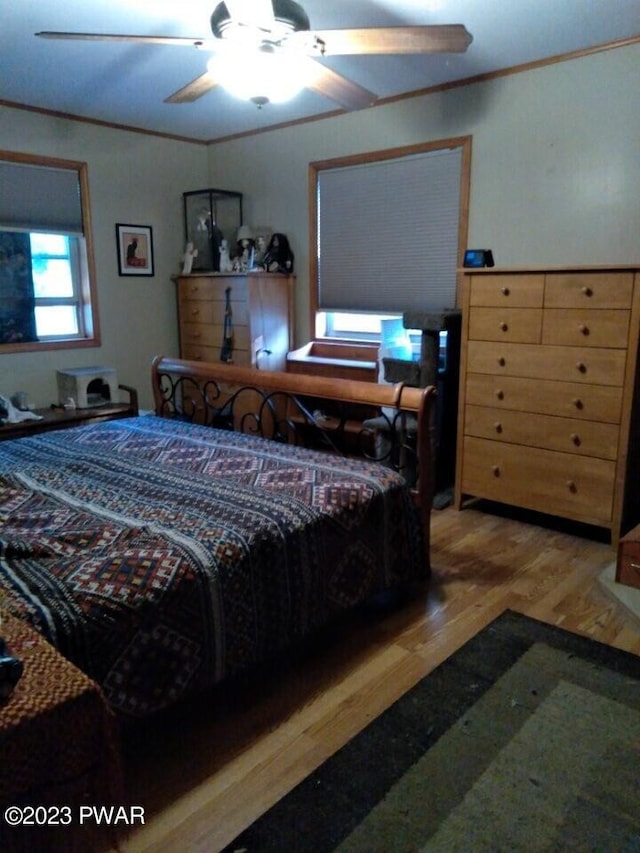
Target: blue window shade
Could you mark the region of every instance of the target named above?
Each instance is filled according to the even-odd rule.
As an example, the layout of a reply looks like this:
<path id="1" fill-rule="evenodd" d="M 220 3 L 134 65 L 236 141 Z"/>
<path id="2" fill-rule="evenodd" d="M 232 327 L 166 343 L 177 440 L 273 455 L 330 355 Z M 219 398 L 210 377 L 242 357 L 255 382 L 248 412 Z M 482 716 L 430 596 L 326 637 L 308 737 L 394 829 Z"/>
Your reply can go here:
<path id="1" fill-rule="evenodd" d="M 347 311 L 399 313 L 409 309 L 438 310 L 455 306 L 456 299 L 462 160 L 462 147 L 454 147 L 354 165 L 323 169 L 317 173 L 318 235 L 318 309 L 324 311 Z"/>

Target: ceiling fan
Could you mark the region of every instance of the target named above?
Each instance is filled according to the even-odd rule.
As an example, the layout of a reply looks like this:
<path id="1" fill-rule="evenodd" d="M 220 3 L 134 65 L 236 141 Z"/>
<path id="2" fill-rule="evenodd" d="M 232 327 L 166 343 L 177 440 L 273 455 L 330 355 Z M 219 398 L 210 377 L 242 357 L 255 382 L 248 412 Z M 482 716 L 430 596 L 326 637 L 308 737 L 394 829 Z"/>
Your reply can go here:
<path id="1" fill-rule="evenodd" d="M 371 28 L 312 30 L 308 16 L 300 4 L 292 0 L 226 0 L 216 6 L 211 16 L 212 37 L 203 39 L 176 37 L 42 31 L 35 34 L 41 38 L 108 41 L 177 46 L 188 46 L 212 52 L 207 71 L 165 99 L 167 103 L 182 103 L 195 101 L 218 84 L 233 89 L 245 70 L 253 71 L 251 80 L 239 93 L 260 106 L 278 98 L 267 90 L 266 76 L 272 66 L 281 66 L 285 82 L 295 82 L 297 90 L 306 87 L 332 100 L 349 111 L 372 105 L 377 98 L 375 94 L 317 61 L 335 55 L 410 54 L 440 52 L 465 52 L 473 38 L 462 24 Z M 258 61 L 262 64 L 259 70 L 254 65 Z M 295 72 L 290 66 L 295 61 Z"/>

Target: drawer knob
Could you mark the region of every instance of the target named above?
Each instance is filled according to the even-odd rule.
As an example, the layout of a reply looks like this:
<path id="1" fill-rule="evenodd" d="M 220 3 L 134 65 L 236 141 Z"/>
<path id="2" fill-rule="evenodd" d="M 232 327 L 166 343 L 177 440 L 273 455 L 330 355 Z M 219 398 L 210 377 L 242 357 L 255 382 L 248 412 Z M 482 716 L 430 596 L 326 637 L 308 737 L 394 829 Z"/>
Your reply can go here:
<path id="1" fill-rule="evenodd" d="M 504 392 L 500 389 L 496 391 L 496 395 L 497 399 L 502 400 L 504 399 Z"/>
<path id="2" fill-rule="evenodd" d="M 576 446 L 580 446 L 581 442 L 580 436 L 576 433 L 572 433 L 570 437 L 571 438 L 571 442 Z"/>
<path id="3" fill-rule="evenodd" d="M 568 489 L 571 493 L 576 493 L 577 491 L 577 487 L 575 482 L 571 480 L 568 480 L 566 484 Z"/>
<path id="4" fill-rule="evenodd" d="M 492 468 L 492 473 L 493 473 L 495 477 L 499 477 L 501 472 L 500 471 L 500 467 L 497 465 L 493 465 Z"/>
<path id="5" fill-rule="evenodd" d="M 510 290 L 509 287 L 505 286 L 501 288 L 501 291 L 504 296 L 508 296 L 510 294 Z"/>
<path id="6" fill-rule="evenodd" d="M 506 362 L 505 358 L 501 356 L 497 360 L 498 365 L 501 366 L 505 366 Z"/>
<path id="7" fill-rule="evenodd" d="M 508 324 L 505 322 L 503 320 L 500 324 L 500 327 L 501 331 L 506 332 L 508 329 Z"/>
<path id="8" fill-rule="evenodd" d="M 586 373 L 587 369 L 586 363 L 582 362 L 578 362 L 576 365 L 576 369 L 581 373 Z"/>
<path id="9" fill-rule="evenodd" d="M 583 286 L 582 288 L 582 292 L 585 296 L 590 297 L 593 295 L 593 291 L 591 287 L 587 286 Z"/>
<path id="10" fill-rule="evenodd" d="M 588 326 L 584 323 L 580 323 L 578 327 L 581 334 L 587 336 L 590 334 L 590 330 Z"/>
<path id="11" fill-rule="evenodd" d="M 195 316 L 199 315 L 200 311 L 199 309 L 195 308 L 191 310 L 191 314 L 194 316 Z"/>
<path id="12" fill-rule="evenodd" d="M 199 291 L 199 287 L 195 285 L 194 284 L 191 288 L 191 293 L 194 294 L 198 293 Z"/>
<path id="13" fill-rule="evenodd" d="M 579 398 L 574 398 L 573 403 L 574 407 L 579 410 L 583 410 L 583 401 Z"/>
<path id="14" fill-rule="evenodd" d="M 503 429 L 503 427 L 501 423 L 500 422 L 496 422 L 494 425 L 495 431 L 498 433 L 502 433 Z"/>

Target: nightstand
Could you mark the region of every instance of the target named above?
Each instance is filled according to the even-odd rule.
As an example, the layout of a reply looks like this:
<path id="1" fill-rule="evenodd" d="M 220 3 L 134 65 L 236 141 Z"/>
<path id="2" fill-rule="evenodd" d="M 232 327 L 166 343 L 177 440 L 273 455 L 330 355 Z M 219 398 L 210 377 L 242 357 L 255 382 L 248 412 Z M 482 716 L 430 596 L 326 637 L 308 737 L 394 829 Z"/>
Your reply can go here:
<path id="1" fill-rule="evenodd" d="M 5 440 L 23 437 L 53 430 L 70 428 L 100 421 L 107 421 L 121 418 L 134 417 L 138 415 L 138 399 L 137 390 L 129 386 L 119 385 L 118 387 L 128 393 L 130 401 L 123 403 L 110 403 L 90 408 L 67 410 L 61 407 L 55 407 L 36 409 L 35 413 L 42 417 L 38 420 L 30 420 L 17 423 L 6 423 L 0 425 L 0 440 Z"/>

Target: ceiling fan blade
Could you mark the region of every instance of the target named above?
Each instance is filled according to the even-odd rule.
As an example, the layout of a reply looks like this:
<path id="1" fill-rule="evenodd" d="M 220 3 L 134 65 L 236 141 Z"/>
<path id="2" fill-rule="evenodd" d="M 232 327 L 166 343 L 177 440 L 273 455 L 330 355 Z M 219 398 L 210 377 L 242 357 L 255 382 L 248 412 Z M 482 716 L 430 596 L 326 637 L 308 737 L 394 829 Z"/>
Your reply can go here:
<path id="1" fill-rule="evenodd" d="M 179 37 L 148 36 L 117 34 L 76 33 L 69 32 L 42 31 L 34 34 L 38 37 L 47 39 L 128 42 L 144 44 L 153 44 L 175 46 L 193 46 L 213 50 L 217 49 L 220 42 L 217 38 L 202 39 Z"/>
<path id="2" fill-rule="evenodd" d="M 272 0 L 223 0 L 231 18 L 234 23 L 249 26 L 253 28 L 269 31 L 273 28 L 274 22 L 274 16 Z"/>
<path id="3" fill-rule="evenodd" d="M 304 70 L 308 75 L 305 82 L 306 87 L 334 101 L 347 110 L 357 110 L 371 106 L 377 99 L 377 95 L 327 67 L 308 58 L 309 68 Z"/>
<path id="4" fill-rule="evenodd" d="M 473 38 L 462 24 L 449 25 L 417 26 L 375 28 L 314 30 L 313 35 L 317 40 L 317 49 L 323 56 L 369 54 L 408 54 L 442 52 L 465 52 Z M 291 35 L 293 43 L 297 38 L 304 39 L 305 33 Z"/>
<path id="5" fill-rule="evenodd" d="M 171 95 L 164 99 L 164 103 L 176 104 L 185 103 L 190 103 L 197 100 L 209 91 L 218 85 L 214 76 L 211 72 L 207 71 Z"/>

